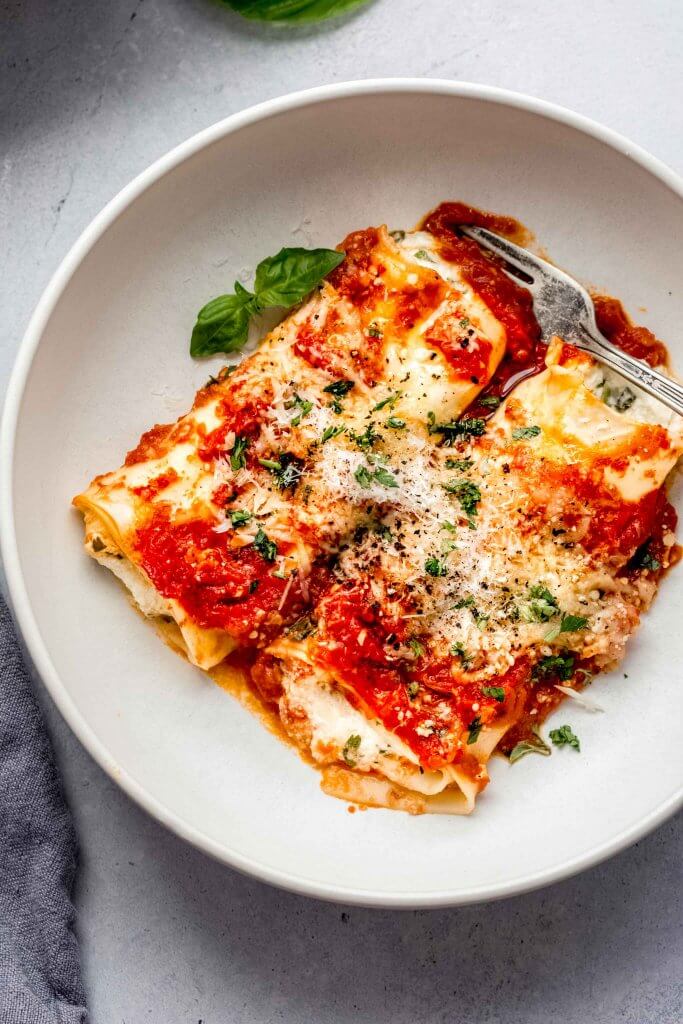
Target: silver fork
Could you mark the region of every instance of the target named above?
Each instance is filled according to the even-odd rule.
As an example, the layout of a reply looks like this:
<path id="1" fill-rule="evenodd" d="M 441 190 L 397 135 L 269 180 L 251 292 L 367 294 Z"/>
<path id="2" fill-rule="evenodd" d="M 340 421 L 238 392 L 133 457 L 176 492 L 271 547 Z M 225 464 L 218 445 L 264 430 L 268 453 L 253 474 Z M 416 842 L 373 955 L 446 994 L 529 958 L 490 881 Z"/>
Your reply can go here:
<path id="1" fill-rule="evenodd" d="M 507 264 L 522 274 L 522 280 L 515 273 L 509 273 L 514 280 L 528 288 L 533 297 L 535 313 L 546 343 L 556 335 L 615 370 L 627 380 L 662 402 L 679 415 L 683 415 L 683 387 L 645 363 L 623 352 L 607 340 L 598 329 L 593 302 L 588 292 L 570 276 L 523 248 L 484 228 L 460 225 L 459 232 L 475 240 L 484 248 L 500 256 Z"/>

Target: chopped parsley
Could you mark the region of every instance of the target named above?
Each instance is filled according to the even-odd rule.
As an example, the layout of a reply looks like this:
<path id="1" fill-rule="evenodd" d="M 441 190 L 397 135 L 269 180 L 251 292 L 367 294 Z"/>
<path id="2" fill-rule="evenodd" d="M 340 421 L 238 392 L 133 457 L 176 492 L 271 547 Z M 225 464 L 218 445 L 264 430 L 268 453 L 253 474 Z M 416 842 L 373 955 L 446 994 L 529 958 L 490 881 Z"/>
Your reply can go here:
<path id="1" fill-rule="evenodd" d="M 373 323 L 368 328 L 367 332 L 368 336 L 375 338 L 382 338 L 383 334 L 379 327 Z"/>
<path id="2" fill-rule="evenodd" d="M 356 756 L 361 744 L 361 736 L 357 734 L 352 734 L 347 739 L 342 751 L 342 755 L 344 760 L 348 766 L 353 767 L 356 765 L 357 761 L 357 756 Z"/>
<path id="3" fill-rule="evenodd" d="M 332 395 L 337 398 L 346 396 L 355 386 L 355 382 L 343 379 L 339 379 L 326 386 L 323 390 L 324 392 Z"/>
<path id="4" fill-rule="evenodd" d="M 360 448 L 365 451 L 372 449 L 376 442 L 381 439 L 380 435 L 374 430 L 374 425 L 371 421 L 367 426 L 361 435 L 351 430 L 350 436 L 356 445 Z"/>
<path id="5" fill-rule="evenodd" d="M 573 654 L 568 654 L 547 656 L 543 658 L 537 663 L 532 672 L 532 680 L 536 681 L 552 679 L 556 678 L 566 682 L 572 677 L 574 670 L 575 659 Z"/>
<path id="6" fill-rule="evenodd" d="M 538 726 L 532 726 L 533 737 L 517 743 L 510 753 L 509 758 L 510 763 L 513 764 L 520 759 L 528 754 L 533 753 L 539 754 L 543 756 L 550 756 L 551 749 L 541 736 Z"/>
<path id="7" fill-rule="evenodd" d="M 560 624 L 546 634 L 544 638 L 545 642 L 551 642 L 557 638 L 562 633 L 579 631 L 585 629 L 589 623 L 586 617 L 567 614 L 563 614 Z"/>
<path id="8" fill-rule="evenodd" d="M 493 395 L 489 395 L 479 399 L 478 404 L 486 408 L 489 408 L 495 410 L 501 403 L 500 397 Z"/>
<path id="9" fill-rule="evenodd" d="M 270 472 L 278 490 L 286 490 L 295 488 L 303 473 L 303 462 L 295 456 L 286 452 L 279 455 L 278 460 L 264 459 L 258 459 L 259 463 Z"/>
<path id="10" fill-rule="evenodd" d="M 416 251 L 414 255 L 416 259 L 419 259 L 424 261 L 433 262 L 433 259 L 429 253 L 423 249 L 419 249 L 421 250 Z"/>
<path id="11" fill-rule="evenodd" d="M 400 418 L 394 416 L 390 416 L 386 421 L 387 426 L 393 429 L 401 430 L 406 427 L 406 421 Z"/>
<path id="12" fill-rule="evenodd" d="M 450 654 L 455 657 L 457 657 L 462 661 L 463 668 L 467 669 L 472 659 L 471 655 L 468 654 L 461 642 L 454 642 L 450 648 Z"/>
<path id="13" fill-rule="evenodd" d="M 332 400 L 329 404 L 336 414 L 341 414 L 343 410 L 340 399 L 344 397 L 355 387 L 355 383 L 352 381 L 340 379 L 325 387 L 323 391 L 333 396 Z"/>
<path id="14" fill-rule="evenodd" d="M 231 524 L 235 529 L 248 524 L 252 518 L 252 513 L 245 510 L 233 510 L 229 512 Z"/>
<path id="15" fill-rule="evenodd" d="M 569 725 L 563 725 L 557 729 L 551 730 L 549 734 L 550 738 L 554 745 L 560 747 L 565 746 L 569 746 L 580 753 L 580 743 L 579 739 L 573 732 Z"/>
<path id="16" fill-rule="evenodd" d="M 513 429 L 512 434 L 512 438 L 515 440 L 528 439 L 536 437 L 541 434 L 541 428 L 536 425 L 532 425 Z"/>
<path id="17" fill-rule="evenodd" d="M 321 445 L 345 432 L 347 428 L 343 426 L 329 426 L 322 432 L 320 443 Z"/>
<path id="18" fill-rule="evenodd" d="M 453 480 L 447 482 L 443 486 L 446 491 L 458 498 L 462 510 L 466 514 L 471 526 L 473 517 L 477 515 L 477 507 L 481 499 L 481 492 L 478 486 L 472 482 L 467 480 Z"/>
<path id="19" fill-rule="evenodd" d="M 415 638 L 408 639 L 408 645 L 413 653 L 416 659 L 424 656 L 425 652 L 425 647 L 419 640 Z"/>
<path id="20" fill-rule="evenodd" d="M 379 411 L 385 408 L 393 409 L 394 406 L 403 393 L 402 391 L 398 390 L 379 402 L 373 407 L 372 411 Z"/>
<path id="21" fill-rule="evenodd" d="M 382 466 L 376 466 L 372 472 L 365 466 L 360 465 L 356 470 L 354 474 L 356 480 L 362 488 L 370 488 L 374 482 L 388 488 L 397 488 L 399 485 L 396 479 L 387 469 Z"/>
<path id="22" fill-rule="evenodd" d="M 277 555 L 277 545 L 269 539 L 263 529 L 259 528 L 253 542 L 254 547 L 266 562 L 273 562 Z"/>
<path id="23" fill-rule="evenodd" d="M 246 451 L 250 443 L 249 439 L 243 436 L 237 435 L 235 439 L 235 443 L 230 455 L 230 462 L 232 470 L 235 472 L 246 467 Z"/>
<path id="24" fill-rule="evenodd" d="M 470 319 L 467 317 L 462 317 L 459 321 L 459 323 L 460 327 L 465 328 L 469 326 L 470 324 Z"/>
<path id="25" fill-rule="evenodd" d="M 472 467 L 473 463 L 472 459 L 459 459 L 447 458 L 445 461 L 446 468 L 453 469 L 463 472 L 465 472 Z"/>
<path id="26" fill-rule="evenodd" d="M 661 562 L 651 554 L 649 542 L 636 552 L 631 563 L 632 567 L 636 569 L 643 569 L 655 571 L 661 568 Z"/>
<path id="27" fill-rule="evenodd" d="M 433 556 L 425 560 L 424 567 L 426 572 L 431 576 L 437 578 L 446 576 L 448 572 L 447 566 L 444 562 Z"/>
<path id="28" fill-rule="evenodd" d="M 429 435 L 440 434 L 444 435 L 444 443 L 448 446 L 453 445 L 457 439 L 483 435 L 486 428 L 486 421 L 481 418 L 465 418 L 444 423 L 437 423 L 434 412 L 428 412 L 428 431 Z"/>
<path id="29" fill-rule="evenodd" d="M 483 629 L 489 619 L 489 616 L 480 614 L 475 605 L 473 596 L 470 596 L 466 598 L 458 600 L 453 606 L 453 610 L 470 609 L 473 618 L 478 628 Z"/>
<path id="30" fill-rule="evenodd" d="M 505 691 L 503 687 L 489 686 L 482 686 L 481 691 L 484 696 L 488 696 L 501 703 L 505 701 Z"/>
<path id="31" fill-rule="evenodd" d="M 284 404 L 286 409 L 298 408 L 300 411 L 294 416 L 290 422 L 291 426 L 298 426 L 302 420 L 311 412 L 314 406 L 313 402 L 302 398 L 297 394 L 295 394 L 293 400 Z"/>
<path id="32" fill-rule="evenodd" d="M 407 689 L 409 698 L 411 701 L 416 699 L 420 688 L 419 683 L 415 681 L 411 681 L 408 685 Z"/>
<path id="33" fill-rule="evenodd" d="M 481 732 L 482 724 L 480 717 L 476 716 L 468 726 L 468 734 L 467 745 L 470 745 L 476 742 Z"/>
<path id="34" fill-rule="evenodd" d="M 559 607 L 556 599 L 552 593 L 545 587 L 541 585 L 533 585 L 529 590 L 529 596 L 528 603 L 521 611 L 522 618 L 528 622 L 546 622 L 559 613 Z"/>

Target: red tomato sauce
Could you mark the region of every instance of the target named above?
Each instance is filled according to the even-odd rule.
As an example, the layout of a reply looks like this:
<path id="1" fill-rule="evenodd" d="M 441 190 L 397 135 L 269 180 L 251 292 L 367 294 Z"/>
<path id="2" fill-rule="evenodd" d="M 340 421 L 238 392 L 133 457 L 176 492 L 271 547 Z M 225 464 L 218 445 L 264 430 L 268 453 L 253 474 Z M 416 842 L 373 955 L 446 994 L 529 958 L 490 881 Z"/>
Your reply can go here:
<path id="1" fill-rule="evenodd" d="M 265 624 L 268 616 L 277 612 L 288 581 L 272 575 L 276 565 L 267 563 L 253 546 L 231 547 L 231 533 L 217 534 L 208 522 L 201 520 L 175 522 L 170 519 L 167 508 L 161 506 L 156 508 L 150 521 L 138 531 L 136 541 L 142 566 L 159 592 L 165 597 L 177 600 L 196 623 L 202 627 L 223 629 L 248 644 L 263 638 L 248 636 Z M 303 606 L 300 587 L 296 579 L 290 586 L 285 604 L 278 614 L 278 625 L 300 613 Z"/>
<path id="2" fill-rule="evenodd" d="M 373 253 L 379 242 L 379 230 L 373 227 L 350 233 L 338 248 L 345 253 L 346 259 L 327 276 L 329 281 L 340 294 L 348 298 L 355 307 L 362 307 L 368 300 L 369 294 L 375 286 L 375 273 L 370 270 L 373 260 Z"/>
<path id="3" fill-rule="evenodd" d="M 217 414 L 222 420 L 219 427 L 205 435 L 204 441 L 198 451 L 199 457 L 205 461 L 212 461 L 219 457 L 228 454 L 226 447 L 226 438 L 230 433 L 253 440 L 257 437 L 268 406 L 266 399 L 259 395 L 236 395 L 230 394 L 218 405 Z M 249 466 L 251 458 L 248 447 L 244 455 Z"/>
<path id="4" fill-rule="evenodd" d="M 474 336 L 475 332 L 461 326 L 461 318 L 454 314 L 448 314 L 440 319 L 426 332 L 425 339 L 428 343 L 442 352 L 457 376 L 478 384 L 488 376 L 492 346 L 486 338 Z"/>
<path id="5" fill-rule="evenodd" d="M 322 666 L 330 670 L 342 681 L 349 700 L 368 716 L 378 718 L 384 726 L 403 740 L 418 756 L 426 768 L 437 768 L 449 763 L 461 763 L 467 754 L 467 742 L 458 747 L 458 738 L 478 719 L 483 724 L 505 713 L 505 703 L 484 694 L 480 684 L 452 673 L 453 659 L 436 659 L 420 654 L 414 661 L 390 658 L 392 644 L 406 641 L 406 621 L 388 619 L 373 603 L 369 587 L 363 582 L 347 587 L 335 587 L 321 602 L 321 619 L 316 656 Z M 508 696 L 529 678 L 529 669 L 520 663 L 494 684 L 502 686 Z"/>
<path id="6" fill-rule="evenodd" d="M 532 296 L 528 290 L 515 282 L 505 273 L 496 257 L 483 251 L 475 241 L 458 235 L 456 231 L 458 225 L 482 226 L 506 237 L 523 240 L 525 233 L 523 228 L 515 219 L 484 212 L 459 202 L 447 202 L 441 204 L 425 218 L 420 227 L 441 240 L 443 257 L 459 263 L 463 276 L 505 327 L 507 337 L 506 352 L 490 383 L 470 408 L 469 415 L 486 417 L 492 415 L 490 406 L 478 404 L 480 399 L 490 396 L 503 397 L 525 378 L 541 372 L 545 366 L 545 346 L 541 340 L 541 331 L 534 314 Z"/>
<path id="7" fill-rule="evenodd" d="M 597 326 L 608 340 L 628 354 L 649 364 L 655 366 L 668 363 L 668 354 L 665 346 L 649 329 L 632 324 L 620 301 L 606 296 L 593 294 Z"/>

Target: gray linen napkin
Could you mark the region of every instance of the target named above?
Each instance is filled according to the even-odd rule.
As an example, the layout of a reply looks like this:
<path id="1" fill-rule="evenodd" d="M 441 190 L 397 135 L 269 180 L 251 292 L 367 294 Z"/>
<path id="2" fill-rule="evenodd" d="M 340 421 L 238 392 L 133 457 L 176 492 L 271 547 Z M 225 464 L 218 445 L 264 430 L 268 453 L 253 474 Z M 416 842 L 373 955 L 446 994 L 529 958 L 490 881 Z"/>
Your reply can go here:
<path id="1" fill-rule="evenodd" d="M 76 936 L 72 930 L 74 913 L 70 895 L 76 866 L 76 840 L 70 814 L 65 802 L 45 727 L 19 647 L 7 607 L 0 596 L 0 1024 L 82 1024 L 87 1020 Z"/>

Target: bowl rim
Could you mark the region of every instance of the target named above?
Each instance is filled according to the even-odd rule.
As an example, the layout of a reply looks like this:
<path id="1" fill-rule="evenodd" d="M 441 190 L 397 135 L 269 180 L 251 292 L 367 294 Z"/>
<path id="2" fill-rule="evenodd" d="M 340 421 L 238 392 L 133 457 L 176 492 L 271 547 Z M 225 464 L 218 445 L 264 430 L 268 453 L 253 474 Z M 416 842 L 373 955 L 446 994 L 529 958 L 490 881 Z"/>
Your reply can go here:
<path id="1" fill-rule="evenodd" d="M 382 78 L 342 82 L 298 91 L 261 102 L 201 130 L 152 163 L 110 200 L 79 236 L 50 279 L 30 319 L 16 357 L 6 392 L 0 435 L 0 549 L 14 617 L 37 672 L 68 725 L 94 760 L 136 803 L 167 828 L 203 852 L 249 876 L 296 893 L 334 902 L 373 907 L 408 909 L 448 907 L 515 896 L 553 883 L 594 866 L 629 846 L 669 818 L 683 803 L 683 786 L 637 822 L 606 841 L 556 865 L 504 883 L 429 892 L 383 891 L 323 883 L 265 864 L 215 840 L 189 824 L 135 780 L 119 765 L 76 707 L 54 665 L 34 617 L 21 568 L 13 512 L 13 485 L 16 432 L 29 373 L 43 334 L 58 301 L 84 258 L 121 214 L 150 187 L 183 162 L 211 144 L 247 126 L 281 113 L 329 101 L 357 96 L 410 93 L 463 98 L 512 107 L 578 130 L 629 158 L 683 199 L 683 177 L 622 135 L 564 107 L 537 98 L 496 87 L 444 79 L 414 78 Z"/>

